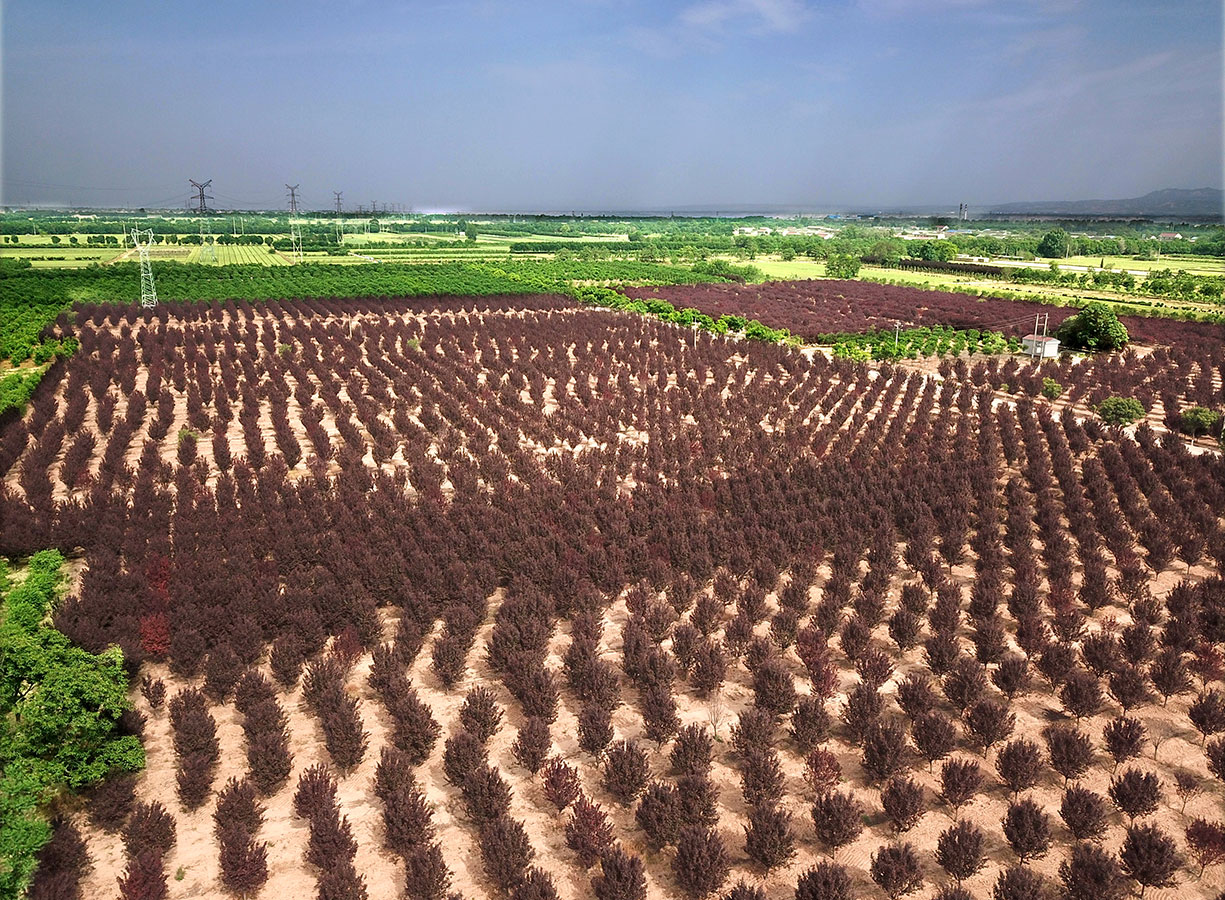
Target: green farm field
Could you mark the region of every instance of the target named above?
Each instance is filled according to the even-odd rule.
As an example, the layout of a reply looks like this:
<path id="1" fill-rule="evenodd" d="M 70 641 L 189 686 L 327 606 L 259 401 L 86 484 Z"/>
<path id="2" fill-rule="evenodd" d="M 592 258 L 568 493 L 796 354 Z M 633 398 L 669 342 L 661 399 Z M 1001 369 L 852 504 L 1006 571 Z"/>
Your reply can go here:
<path id="1" fill-rule="evenodd" d="M 1055 261 L 1062 266 L 1082 266 L 1096 269 L 1104 265 L 1107 269 L 1136 272 L 1169 269 L 1173 271 L 1184 270 L 1191 274 L 1208 275 L 1225 275 L 1225 259 L 1213 257 L 1179 256 L 1162 256 L 1156 260 L 1143 260 L 1125 256 L 1075 256 Z M 1035 261 L 1035 265 L 1046 265 L 1049 261 Z"/>

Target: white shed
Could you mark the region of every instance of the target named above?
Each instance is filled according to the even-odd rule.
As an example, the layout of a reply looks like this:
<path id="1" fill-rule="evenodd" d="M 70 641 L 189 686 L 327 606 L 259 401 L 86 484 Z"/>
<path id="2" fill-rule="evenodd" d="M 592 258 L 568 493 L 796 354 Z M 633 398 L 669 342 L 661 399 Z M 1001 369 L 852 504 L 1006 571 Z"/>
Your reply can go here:
<path id="1" fill-rule="evenodd" d="M 1045 337 L 1034 334 L 1024 336 L 1022 342 L 1023 352 L 1027 355 L 1045 358 L 1053 358 L 1058 356 L 1060 343 L 1057 338 L 1050 336 Z"/>

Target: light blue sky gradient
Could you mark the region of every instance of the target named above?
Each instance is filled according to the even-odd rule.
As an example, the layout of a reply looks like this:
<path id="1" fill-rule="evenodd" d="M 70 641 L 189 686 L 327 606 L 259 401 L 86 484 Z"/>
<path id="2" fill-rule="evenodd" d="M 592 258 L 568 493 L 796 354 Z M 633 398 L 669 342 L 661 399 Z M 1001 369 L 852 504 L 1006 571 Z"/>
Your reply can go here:
<path id="1" fill-rule="evenodd" d="M 212 179 L 219 206 L 284 206 L 283 182 L 298 183 L 308 207 L 332 206 L 332 190 L 343 190 L 346 204 L 399 203 L 422 209 L 529 211 L 774 204 L 811 208 L 1127 197 L 1166 187 L 1222 186 L 1222 20 L 1220 0 L 702 0 L 674 3 L 645 0 L 458 0 L 454 2 L 73 2 L 9 0 L 3 4 L 3 201 L 182 205 L 189 178 Z"/>

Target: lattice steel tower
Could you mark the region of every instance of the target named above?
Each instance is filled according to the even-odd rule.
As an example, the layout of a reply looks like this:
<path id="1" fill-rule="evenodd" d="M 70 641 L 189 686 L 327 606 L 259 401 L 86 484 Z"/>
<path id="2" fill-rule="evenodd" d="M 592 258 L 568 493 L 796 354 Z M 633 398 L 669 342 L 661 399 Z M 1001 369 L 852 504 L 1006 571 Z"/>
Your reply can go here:
<path id="1" fill-rule="evenodd" d="M 196 193 L 193 202 L 197 213 L 202 215 L 211 212 L 207 205 L 207 201 L 214 198 L 206 193 L 206 189 L 211 186 L 211 178 L 203 183 L 199 183 L 193 180 L 189 179 L 189 183 L 194 187 Z"/>
<path id="2" fill-rule="evenodd" d="M 153 308 L 158 305 L 158 301 L 153 278 L 149 253 L 149 246 L 152 242 L 153 234 L 151 229 L 141 231 L 133 228 L 131 235 L 139 256 L 141 277 L 141 307 L 146 308 Z"/>

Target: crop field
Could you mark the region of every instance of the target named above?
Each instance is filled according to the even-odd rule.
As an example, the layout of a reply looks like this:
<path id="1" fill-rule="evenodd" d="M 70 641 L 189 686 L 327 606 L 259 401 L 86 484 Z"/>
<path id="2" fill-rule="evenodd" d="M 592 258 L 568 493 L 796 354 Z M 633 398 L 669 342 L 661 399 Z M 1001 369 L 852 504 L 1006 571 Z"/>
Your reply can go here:
<path id="1" fill-rule="evenodd" d="M 216 265 L 248 265 L 281 266 L 288 265 L 289 261 L 282 254 L 270 253 L 268 247 L 259 245 L 233 245 L 217 244 L 212 249 Z M 209 253 L 203 246 L 191 247 L 188 254 L 181 260 L 185 262 L 210 264 L 214 262 Z"/>
<path id="2" fill-rule="evenodd" d="M 700 897 L 744 883 L 766 897 L 1031 897 L 1102 867 L 1149 898 L 1212 897 L 1225 888 L 1219 825 L 1225 792 L 1225 461 L 1144 425 L 1128 433 L 996 384 L 1023 376 L 1007 358 L 947 361 L 938 377 L 888 363 L 871 366 L 576 304 L 566 296 L 503 292 L 484 295 L 246 302 L 80 305 L 54 329 L 81 349 L 49 368 L 24 413 L 0 424 L 0 554 L 13 558 L 55 546 L 8 587 L 9 609 L 26 610 L 39 589 L 55 629 L 92 654 L 117 645 L 133 683 L 119 733 L 143 745 L 143 759 L 59 809 L 30 896 L 114 897 L 117 878 L 168 877 L 169 896 L 544 898 Z M 1222 349 L 1207 326 L 1159 321 L 1136 325 L 1159 349 L 1096 359 L 1064 374 L 1071 390 L 1150 391 L 1153 401 L 1222 403 Z M 631 291 L 710 311 L 725 306 L 801 332 L 891 324 L 899 295 L 874 289 L 851 304 L 836 281 L 798 286 L 699 286 Z M 995 305 L 937 293 L 926 304 L 1011 333 Z M 43 614 L 12 617 L 33 635 Z"/>
<path id="3" fill-rule="evenodd" d="M 84 247 L 43 245 L 35 246 L 5 247 L 0 253 L 0 257 L 16 260 L 28 260 L 34 268 L 72 268 L 108 262 L 122 255 L 126 251 L 116 247 Z"/>
<path id="4" fill-rule="evenodd" d="M 745 285 L 699 285 L 624 289 L 628 297 L 666 299 L 678 308 L 694 308 L 714 318 L 728 313 L 756 317 L 773 327 L 787 329 L 807 341 L 873 347 L 878 358 L 892 355 L 895 324 L 902 324 L 905 339 L 896 355 L 900 358 L 931 354 L 958 356 L 965 351 L 994 354 L 1016 349 L 1016 339 L 1033 331 L 1035 316 L 1049 316 L 1049 333 L 1077 309 L 862 282 L 816 280 Z M 1066 390 L 1058 405 L 1086 404 L 1087 410 L 1113 395 L 1139 397 L 1151 423 L 1177 432 L 1177 419 L 1186 406 L 1202 404 L 1215 409 L 1225 397 L 1225 325 L 1123 315 L 1121 320 L 1135 341 L 1158 348 L 1156 353 L 1139 360 L 1135 353 L 1069 358 L 1037 364 L 1024 358 L 997 356 L 957 361 L 964 374 L 977 386 L 1038 398 L 1046 378 L 1053 378 Z M 1007 346 L 993 334 L 1009 340 Z"/>
<path id="5" fill-rule="evenodd" d="M 933 325 L 998 330 L 1012 336 L 1033 332 L 1034 317 L 1049 315 L 1051 332 L 1066 318 L 1077 313 L 1075 308 L 892 285 L 834 280 L 811 280 L 758 284 L 716 284 L 626 288 L 626 295 L 637 298 L 660 297 L 680 307 L 692 307 L 716 317 L 729 311 L 752 316 L 810 339 L 824 333 L 861 331 L 874 328 L 892 329 L 894 325 Z M 1153 317 L 1121 316 L 1134 340 L 1166 344 L 1197 337 L 1212 339 L 1225 334 L 1225 329 L 1218 325 Z"/>

